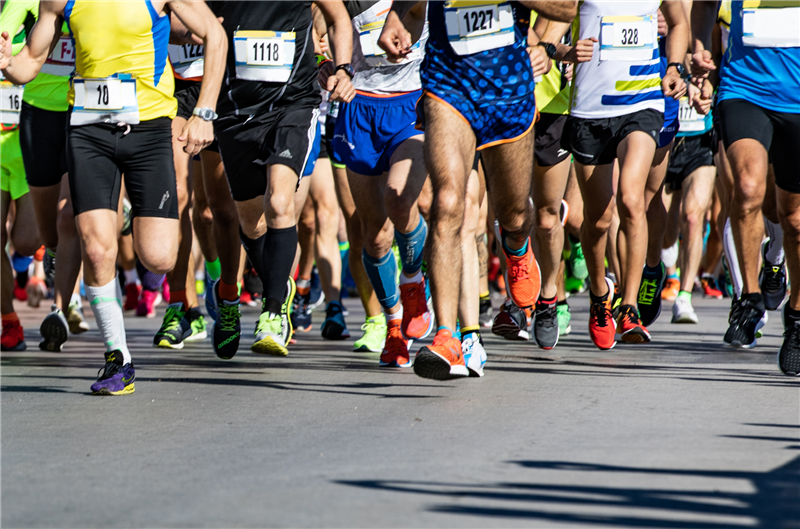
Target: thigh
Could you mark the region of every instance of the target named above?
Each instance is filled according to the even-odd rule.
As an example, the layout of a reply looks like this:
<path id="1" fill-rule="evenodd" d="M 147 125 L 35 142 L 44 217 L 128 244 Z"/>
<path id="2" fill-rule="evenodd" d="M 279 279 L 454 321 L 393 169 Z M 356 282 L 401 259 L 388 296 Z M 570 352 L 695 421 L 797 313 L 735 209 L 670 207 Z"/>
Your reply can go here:
<path id="1" fill-rule="evenodd" d="M 584 205 L 584 211 L 591 220 L 595 220 L 606 214 L 610 214 L 615 204 L 615 197 L 613 181 L 614 164 L 608 164 L 596 166 L 585 165 L 575 162 L 576 178 Z"/>
<path id="2" fill-rule="evenodd" d="M 714 166 L 701 166 L 689 174 L 684 180 L 682 184 L 683 200 L 684 208 L 688 210 L 695 210 L 701 212 L 705 212 L 710 206 L 714 191 L 714 187 L 716 170 Z"/>
<path id="3" fill-rule="evenodd" d="M 531 184 L 533 172 L 533 158 L 531 154 L 533 147 L 533 135 L 529 134 L 516 141 L 481 150 L 481 156 L 484 167 L 489 195 L 496 213 L 508 208 L 512 210 L 524 210 L 531 195 Z"/>
<path id="4" fill-rule="evenodd" d="M 435 204 L 437 193 L 446 190 L 454 192 L 463 205 L 468 176 L 474 164 L 476 141 L 472 128 L 461 115 L 457 113 L 449 106 L 430 97 L 423 97 L 419 104 L 424 105 L 425 126 L 426 132 L 424 146 L 425 164 L 430 174 Z"/>
<path id="5" fill-rule="evenodd" d="M 134 217 L 178 218 L 178 203 L 173 152 L 172 134 L 169 126 L 134 130 L 120 138 L 118 145 L 118 160 L 125 179 L 125 186 L 132 205 L 132 213 Z"/>
<path id="6" fill-rule="evenodd" d="M 348 180 L 355 208 L 363 224 L 374 229 L 380 229 L 389 220 L 384 200 L 387 180 L 387 175 L 373 176 L 359 174 L 347 169 Z"/>
<path id="7" fill-rule="evenodd" d="M 411 202 L 417 200 L 427 177 L 427 170 L 424 159 L 424 135 L 416 135 L 405 140 L 395 149 L 391 159 L 386 186 L 387 196 L 389 193 L 406 196 Z"/>
<path id="8" fill-rule="evenodd" d="M 532 183 L 532 195 L 536 209 L 547 208 L 556 212 L 559 210 L 561 201 L 565 194 L 568 179 L 570 170 L 570 160 L 565 157 L 562 161 L 550 166 L 542 166 L 536 165 L 534 177 Z"/>
<path id="9" fill-rule="evenodd" d="M 97 125 L 87 125 L 79 127 L 70 127 L 67 136 L 67 155 L 70 192 L 73 199 L 73 206 L 76 216 L 82 213 L 99 209 L 108 209 L 116 212 L 118 207 L 121 183 L 121 173 L 115 157 L 116 131 L 108 127 Z"/>

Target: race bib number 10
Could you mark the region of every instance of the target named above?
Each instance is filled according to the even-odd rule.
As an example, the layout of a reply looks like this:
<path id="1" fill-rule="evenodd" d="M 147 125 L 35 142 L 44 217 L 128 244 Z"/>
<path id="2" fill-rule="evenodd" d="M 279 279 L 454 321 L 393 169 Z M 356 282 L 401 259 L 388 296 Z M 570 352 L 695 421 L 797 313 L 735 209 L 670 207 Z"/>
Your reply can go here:
<path id="1" fill-rule="evenodd" d="M 295 51 L 296 32 L 258 31 L 235 31 L 234 36 L 234 50 L 237 78 L 247 80 L 286 83 L 292 73 Z"/>
<path id="2" fill-rule="evenodd" d="M 444 6 L 445 22 L 449 42 L 454 51 L 459 55 L 467 55 L 498 48 L 514 44 L 514 24 L 512 8 L 509 2 L 480 3 L 448 2 Z"/>
<path id="3" fill-rule="evenodd" d="M 136 81 L 129 75 L 121 75 L 107 78 L 93 79 L 76 78 L 73 80 L 74 94 L 74 102 L 70 122 L 71 126 L 77 126 L 98 123 L 120 123 L 135 124 L 139 123 L 139 112 L 136 91 Z"/>

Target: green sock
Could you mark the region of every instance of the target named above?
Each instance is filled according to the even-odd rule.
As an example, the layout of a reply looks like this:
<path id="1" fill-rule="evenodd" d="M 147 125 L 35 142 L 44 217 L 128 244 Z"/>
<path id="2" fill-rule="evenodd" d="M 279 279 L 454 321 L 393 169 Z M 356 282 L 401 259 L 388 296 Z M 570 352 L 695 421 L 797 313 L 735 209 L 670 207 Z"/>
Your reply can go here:
<path id="1" fill-rule="evenodd" d="M 220 278 L 221 272 L 221 267 L 219 257 L 214 261 L 206 261 L 205 267 L 206 273 L 211 281 L 216 281 Z"/>
<path id="2" fill-rule="evenodd" d="M 690 292 L 685 291 L 681 290 L 678 294 L 677 299 L 684 299 L 690 303 L 691 303 L 692 293 Z"/>

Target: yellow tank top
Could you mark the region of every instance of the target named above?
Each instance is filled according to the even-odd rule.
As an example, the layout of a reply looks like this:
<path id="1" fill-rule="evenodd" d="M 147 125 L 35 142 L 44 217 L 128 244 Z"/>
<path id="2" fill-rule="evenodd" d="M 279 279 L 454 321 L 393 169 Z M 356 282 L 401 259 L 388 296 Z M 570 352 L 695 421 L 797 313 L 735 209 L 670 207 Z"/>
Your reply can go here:
<path id="1" fill-rule="evenodd" d="M 168 44 L 170 29 L 169 15 L 159 16 L 149 0 L 109 1 L 83 0 L 69 0 L 64 10 L 65 18 L 75 45 L 75 66 L 77 75 L 84 78 L 104 78 L 117 74 L 130 74 L 135 77 L 140 121 L 147 121 L 162 117 L 175 118 L 177 111 L 177 102 L 174 96 L 174 79 L 168 57 Z M 70 85 L 69 104 L 74 105 L 74 89 Z"/>

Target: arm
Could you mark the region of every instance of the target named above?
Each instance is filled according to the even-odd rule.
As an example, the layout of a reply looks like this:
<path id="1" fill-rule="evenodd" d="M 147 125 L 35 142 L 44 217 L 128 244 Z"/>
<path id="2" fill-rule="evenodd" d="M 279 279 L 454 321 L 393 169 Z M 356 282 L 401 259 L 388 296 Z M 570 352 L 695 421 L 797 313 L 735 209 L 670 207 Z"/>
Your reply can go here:
<path id="1" fill-rule="evenodd" d="M 413 44 L 412 35 L 406 28 L 403 21 L 404 17 L 417 5 L 413 2 L 404 2 L 394 1 L 390 11 L 387 16 L 378 44 L 387 54 L 387 59 L 392 62 L 400 62 L 411 52 L 411 48 Z"/>
<path id="2" fill-rule="evenodd" d="M 529 32 L 529 54 L 533 68 L 534 76 L 545 75 L 549 72 L 553 64 L 551 58 L 546 55 L 545 48 L 539 44 L 549 43 L 555 45 L 557 49 L 563 36 L 570 30 L 570 23 L 552 21 L 540 16 L 539 16 L 534 24 L 533 30 Z"/>
<path id="3" fill-rule="evenodd" d="M 662 2 L 661 10 L 667 23 L 669 35 L 666 46 L 666 52 L 668 63 L 676 63 L 683 64 L 689 44 L 689 25 L 681 3 L 676 1 Z M 686 84 L 674 66 L 669 66 L 662 80 L 662 88 L 665 97 L 679 98 L 686 92 Z"/>
<path id="4" fill-rule="evenodd" d="M 709 72 L 716 69 L 716 67 L 712 60 L 710 40 L 713 26 L 715 25 L 718 7 L 716 2 L 697 1 L 693 2 L 691 16 L 691 27 L 693 39 L 692 76 L 696 82 L 706 78 Z"/>
<path id="5" fill-rule="evenodd" d="M 521 2 L 524 6 L 537 12 L 541 16 L 553 21 L 571 23 L 577 13 L 577 0 L 533 0 Z"/>
<path id="6" fill-rule="evenodd" d="M 192 34 L 202 40 L 205 52 L 203 78 L 196 108 L 208 108 L 215 109 L 225 69 L 228 45 L 228 41 L 224 29 L 208 7 L 204 2 L 173 1 L 168 2 L 169 7 Z M 191 116 L 177 140 L 187 142 L 184 151 L 192 155 L 197 154 L 214 140 L 212 122 L 207 122 L 196 116 Z"/>
<path id="7" fill-rule="evenodd" d="M 336 65 L 350 64 L 352 56 L 352 43 L 353 31 L 350 18 L 344 5 L 341 1 L 329 1 L 325 2 L 317 2 L 316 4 L 324 18 L 328 29 L 328 39 Z M 330 100 L 348 102 L 352 100 L 355 95 L 355 90 L 352 85 L 349 75 L 344 70 L 338 70 L 327 79 L 326 89 L 331 93 Z"/>
<path id="8" fill-rule="evenodd" d="M 0 34 L 0 68 L 6 78 L 14 84 L 21 85 L 28 83 L 36 77 L 61 34 L 63 8 L 66 4 L 66 0 L 40 2 L 39 18 L 27 38 L 26 44 L 18 54 L 12 57 L 12 38 L 6 30 Z"/>

